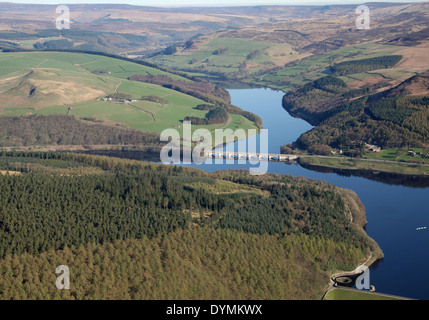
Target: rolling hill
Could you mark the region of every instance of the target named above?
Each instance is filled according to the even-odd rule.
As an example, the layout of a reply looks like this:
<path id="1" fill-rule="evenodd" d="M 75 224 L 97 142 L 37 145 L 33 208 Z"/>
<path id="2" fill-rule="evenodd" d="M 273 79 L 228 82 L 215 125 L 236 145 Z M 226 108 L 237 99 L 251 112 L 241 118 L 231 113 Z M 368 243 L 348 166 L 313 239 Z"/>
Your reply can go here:
<path id="1" fill-rule="evenodd" d="M 67 39 L 75 49 L 99 51 L 122 54 L 143 55 L 150 54 L 198 36 L 224 30 L 259 25 L 275 22 L 288 21 L 323 14 L 324 9 L 312 6 L 305 7 L 295 6 L 192 7 L 162 8 L 143 6 L 134 6 L 122 4 L 69 4 L 71 15 L 71 29 L 60 32 L 55 29 L 55 20 L 58 16 L 55 5 L 41 5 L 6 3 L 1 2 L 0 7 L 0 41 L 5 41 L 1 45 L 9 47 L 14 45 L 32 49 L 34 44 L 39 43 L 43 44 L 51 40 Z M 335 11 L 345 11 L 340 7 L 336 7 Z"/>
<path id="2" fill-rule="evenodd" d="M 315 146 L 326 146 L 344 151 L 346 155 L 355 156 L 364 156 L 367 151 L 366 144 L 376 145 L 384 149 L 391 148 L 398 149 L 427 148 L 429 141 L 428 114 L 429 110 L 428 79 L 428 71 L 411 77 L 394 87 L 388 89 L 374 85 L 356 89 L 350 88 L 344 81 L 337 77 L 329 76 L 313 81 L 298 89 L 291 90 L 284 96 L 283 105 L 288 111 L 313 123 L 316 127 L 299 138 L 295 144 L 296 147 L 317 153 Z M 425 159 L 424 151 L 421 156 L 407 159 L 411 162 Z"/>
<path id="3" fill-rule="evenodd" d="M 130 77 L 138 75 L 147 76 L 163 76 L 173 82 L 188 83 L 198 81 L 124 59 L 118 59 L 107 56 L 83 53 L 59 52 L 14 52 L 12 53 L 0 53 L 0 116 L 33 116 L 66 115 L 92 122 L 129 130 L 135 130 L 159 134 L 166 128 L 180 127 L 184 119 L 190 116 L 204 118 L 207 112 L 196 109 L 196 106 L 208 103 L 198 98 L 158 84 L 129 80 Z M 238 126 L 246 128 L 254 128 L 252 121 L 238 114 L 231 114 L 229 122 L 218 125 L 204 126 L 210 130 L 226 127 L 235 130 Z M 146 97 L 158 97 L 150 100 Z M 202 126 L 195 126 L 195 130 Z M 227 105 L 227 101 L 221 100 Z"/>
<path id="4" fill-rule="evenodd" d="M 356 28 L 356 6 L 351 5 L 335 6 L 314 6 L 288 7 L 290 15 L 286 17 L 281 9 L 278 14 L 273 13 L 273 20 L 259 25 L 250 24 L 239 28 L 222 30 L 192 38 L 181 44 L 175 45 L 153 56 L 150 61 L 176 69 L 203 74 L 217 80 L 232 80 L 272 87 L 285 90 L 302 85 L 310 80 L 314 80 L 326 74 L 331 64 L 352 60 L 368 58 L 385 54 L 395 54 L 404 56 L 403 66 L 398 66 L 398 74 L 393 73 L 385 76 L 400 80 L 416 71 L 421 72 L 422 64 L 428 60 L 423 52 L 427 49 L 427 21 L 429 14 L 429 3 L 368 3 L 371 14 L 371 26 L 369 30 L 360 30 Z M 359 74 L 360 78 L 378 75 Z M 357 81 L 349 77 L 348 81 Z"/>
<path id="5" fill-rule="evenodd" d="M 382 94 L 383 97 L 406 96 L 427 95 L 429 94 L 429 71 L 427 71 L 416 75 L 406 80 L 399 85 L 387 91 Z"/>

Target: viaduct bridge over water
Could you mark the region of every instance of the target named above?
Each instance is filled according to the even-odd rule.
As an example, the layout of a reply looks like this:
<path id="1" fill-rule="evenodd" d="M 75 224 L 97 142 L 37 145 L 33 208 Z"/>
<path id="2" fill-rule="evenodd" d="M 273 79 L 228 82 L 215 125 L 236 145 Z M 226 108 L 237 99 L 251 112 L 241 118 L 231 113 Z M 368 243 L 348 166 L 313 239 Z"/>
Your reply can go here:
<path id="1" fill-rule="evenodd" d="M 271 161 L 288 162 L 292 162 L 297 160 L 300 157 L 296 155 L 278 154 L 268 154 L 256 153 L 234 152 L 221 152 L 211 151 L 205 153 L 206 157 L 216 159 L 244 160 L 253 161 Z"/>

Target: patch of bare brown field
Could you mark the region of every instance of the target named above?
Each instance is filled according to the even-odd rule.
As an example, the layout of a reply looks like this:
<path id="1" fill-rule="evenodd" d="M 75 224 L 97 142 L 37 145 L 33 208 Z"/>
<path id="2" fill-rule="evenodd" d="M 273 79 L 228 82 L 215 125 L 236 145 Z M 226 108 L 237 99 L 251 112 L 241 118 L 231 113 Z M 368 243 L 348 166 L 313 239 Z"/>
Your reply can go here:
<path id="1" fill-rule="evenodd" d="M 93 121 L 81 119 L 79 120 L 86 123 L 86 124 L 93 125 L 98 125 L 103 124 L 101 125 L 106 126 L 118 128 L 118 127 L 121 128 L 129 129 L 129 127 L 127 127 L 125 123 L 121 122 L 115 122 L 110 120 L 106 120 L 96 119 L 98 121 Z"/>
<path id="2" fill-rule="evenodd" d="M 163 12 L 153 12 L 141 10 L 118 9 L 86 10 L 78 10 L 74 7 L 71 13 L 72 19 L 84 23 L 93 23 L 99 19 L 105 18 L 107 14 L 110 14 L 109 19 L 127 19 L 135 22 L 158 23 L 188 23 L 196 21 L 218 22 L 223 23 L 235 17 L 233 15 L 229 16 L 201 14 L 197 13 Z M 54 21 L 58 16 L 55 10 L 55 6 L 39 10 L 26 10 L 25 12 L 11 11 L 0 13 L 0 20 L 2 21 L 3 29 L 10 29 L 13 24 L 13 20 L 20 20 L 25 23 L 25 28 L 30 28 L 34 30 L 38 27 L 46 27 L 45 23 Z M 137 31 L 134 29 L 132 33 Z"/>
<path id="3" fill-rule="evenodd" d="M 3 175 L 21 175 L 21 173 L 16 171 L 6 171 L 0 170 L 0 174 Z"/>
<path id="4" fill-rule="evenodd" d="M 374 75 L 376 76 L 369 76 L 362 80 L 353 81 L 348 83 L 348 86 L 353 89 L 357 89 L 373 85 L 379 83 L 384 80 L 384 78 L 378 75 Z"/>
<path id="5" fill-rule="evenodd" d="M 227 19 L 224 17 L 220 17 L 209 15 L 190 13 L 174 13 L 164 12 L 166 13 L 158 12 L 129 11 L 120 10 L 110 17 L 116 19 L 120 18 L 132 20 L 138 22 L 152 22 L 175 23 L 183 23 L 196 21 L 217 22 L 225 22 Z"/>
<path id="6" fill-rule="evenodd" d="M 396 54 L 401 55 L 405 58 L 394 68 L 424 68 L 429 69 L 429 42 L 424 43 L 413 47 L 402 50 Z"/>
<path id="7" fill-rule="evenodd" d="M 27 101 L 27 98 L 19 96 L 12 96 L 5 94 L 0 94 L 0 106 L 4 108 L 20 106 L 24 105 Z"/>
<path id="8" fill-rule="evenodd" d="M 72 82 L 64 82 L 49 80 L 33 80 L 34 85 L 45 95 L 54 94 L 60 96 L 61 100 L 64 104 L 73 104 L 85 101 L 89 101 L 94 100 L 99 97 L 105 95 L 104 91 L 96 89 L 80 84 Z"/>
<path id="9" fill-rule="evenodd" d="M 21 76 L 23 75 L 18 75 L 18 76 L 6 78 L 0 79 L 0 84 L 5 83 L 7 83 L 11 81 L 16 80 L 23 77 Z"/>
<path id="10" fill-rule="evenodd" d="M 59 101 L 63 104 L 76 104 L 82 102 L 95 100 L 99 97 L 105 95 L 106 92 L 75 83 L 44 80 L 33 80 L 32 83 L 37 88 L 38 96 L 34 98 L 27 96 L 13 96 L 6 93 L 0 95 L 1 106 L 5 108 L 16 107 L 30 107 L 37 109 L 45 108 L 58 105 Z"/>

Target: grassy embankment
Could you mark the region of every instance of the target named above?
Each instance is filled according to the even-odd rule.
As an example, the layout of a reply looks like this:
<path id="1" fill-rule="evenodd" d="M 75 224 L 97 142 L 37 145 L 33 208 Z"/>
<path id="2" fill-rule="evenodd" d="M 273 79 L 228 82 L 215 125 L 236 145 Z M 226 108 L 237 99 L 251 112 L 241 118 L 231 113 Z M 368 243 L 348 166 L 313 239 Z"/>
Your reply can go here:
<path id="1" fill-rule="evenodd" d="M 405 298 L 382 294 L 383 293 L 373 293 L 365 291 L 352 290 L 344 289 L 335 289 L 328 292 L 324 300 L 405 300 Z"/>

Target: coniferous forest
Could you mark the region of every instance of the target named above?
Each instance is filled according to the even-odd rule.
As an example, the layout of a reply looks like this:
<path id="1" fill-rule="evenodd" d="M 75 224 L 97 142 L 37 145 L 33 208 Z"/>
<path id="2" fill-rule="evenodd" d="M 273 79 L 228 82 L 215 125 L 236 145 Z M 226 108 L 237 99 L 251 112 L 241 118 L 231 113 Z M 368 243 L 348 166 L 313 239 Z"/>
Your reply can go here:
<path id="1" fill-rule="evenodd" d="M 245 171 L 234 171 L 210 173 L 194 169 L 97 156 L 62 153 L 24 152 L 2 152 L 0 156 L 0 299 L 258 299 L 319 298 L 328 283 L 330 273 L 338 269 L 352 268 L 367 257 L 370 251 L 382 255 L 376 244 L 368 238 L 362 228 L 365 224 L 364 209 L 357 196 L 350 192 L 321 182 L 280 175 L 251 176 Z M 60 291 L 55 288 L 55 268 L 60 265 L 68 265 L 71 275 L 71 290 Z"/>
<path id="2" fill-rule="evenodd" d="M 377 57 L 358 60 L 347 61 L 336 64 L 333 66 L 331 68 L 334 74 L 341 76 L 374 70 L 381 69 L 391 68 L 395 66 L 403 57 L 399 55 L 392 55 L 388 56 L 383 56 Z"/>

